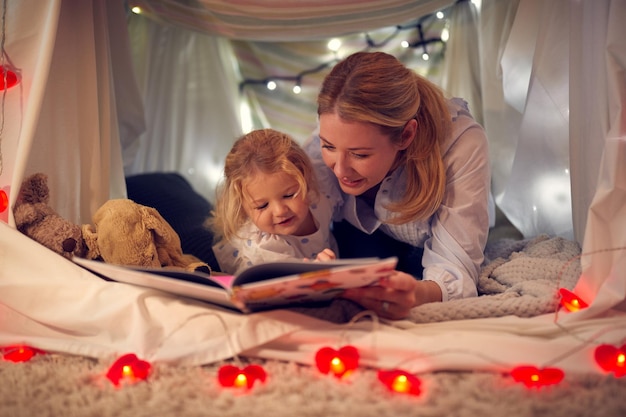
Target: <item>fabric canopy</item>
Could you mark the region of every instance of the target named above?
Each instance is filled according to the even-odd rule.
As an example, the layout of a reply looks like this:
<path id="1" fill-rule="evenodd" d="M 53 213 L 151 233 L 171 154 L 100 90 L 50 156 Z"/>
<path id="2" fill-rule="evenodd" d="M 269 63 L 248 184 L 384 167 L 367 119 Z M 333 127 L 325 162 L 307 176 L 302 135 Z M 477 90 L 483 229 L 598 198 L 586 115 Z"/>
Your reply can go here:
<path id="1" fill-rule="evenodd" d="M 206 1 L 184 2 L 173 0 L 129 0 L 129 6 L 141 7 L 148 16 L 168 24 L 173 24 L 193 30 L 234 39 L 240 39 L 260 41 L 271 41 L 324 39 L 334 36 L 376 29 L 385 26 L 396 25 L 432 12 L 449 5 L 451 0 L 350 0 L 346 1 L 324 0 L 305 2 L 298 0 L 275 0 L 261 1 L 247 0 L 234 2 L 210 0 Z"/>

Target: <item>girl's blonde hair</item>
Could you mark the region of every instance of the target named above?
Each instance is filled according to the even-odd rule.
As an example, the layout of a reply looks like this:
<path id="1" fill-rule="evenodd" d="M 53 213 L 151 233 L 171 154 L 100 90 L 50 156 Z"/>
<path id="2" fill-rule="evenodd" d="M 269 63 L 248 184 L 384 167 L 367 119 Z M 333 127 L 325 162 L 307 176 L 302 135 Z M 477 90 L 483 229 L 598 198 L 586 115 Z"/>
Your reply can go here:
<path id="1" fill-rule="evenodd" d="M 238 237 L 237 233 L 245 223 L 249 220 L 244 208 L 249 198 L 244 186 L 245 182 L 260 172 L 267 174 L 284 173 L 294 178 L 299 185 L 298 198 L 302 198 L 310 204 L 318 197 L 319 191 L 313 168 L 308 156 L 300 146 L 288 135 L 272 129 L 260 129 L 251 132 L 239 138 L 235 143 L 226 157 L 224 169 L 224 176 L 217 190 L 217 197 L 215 209 L 207 223 L 213 230 L 218 240 L 222 238 L 226 240 Z"/>
<path id="2" fill-rule="evenodd" d="M 382 133 L 399 144 L 404 127 L 412 118 L 417 120 L 416 135 L 408 148 L 401 153 L 398 163 L 404 166 L 407 173 L 407 188 L 403 197 L 398 201 L 390 203 L 386 208 L 395 214 L 387 223 L 402 224 L 410 221 L 429 218 L 441 206 L 446 184 L 446 175 L 440 147 L 442 142 L 451 133 L 451 118 L 443 92 L 436 85 L 407 68 L 393 56 L 382 52 L 357 52 L 338 63 L 325 78 L 318 96 L 318 115 L 335 114 L 345 121 L 370 123 L 378 127 Z"/>

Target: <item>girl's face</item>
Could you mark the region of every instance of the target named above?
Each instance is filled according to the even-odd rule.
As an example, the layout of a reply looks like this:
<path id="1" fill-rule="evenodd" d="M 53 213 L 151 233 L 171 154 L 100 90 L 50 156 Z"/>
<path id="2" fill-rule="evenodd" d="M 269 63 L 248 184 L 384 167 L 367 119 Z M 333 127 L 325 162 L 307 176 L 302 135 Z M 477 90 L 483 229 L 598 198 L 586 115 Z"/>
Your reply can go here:
<path id="1" fill-rule="evenodd" d="M 272 234 L 302 236 L 314 233 L 316 229 L 307 201 L 301 194 L 299 185 L 294 178 L 282 172 L 269 174 L 255 171 L 251 178 L 243 182 L 243 187 L 249 198 L 244 205 L 245 213 L 261 231 Z"/>
<path id="2" fill-rule="evenodd" d="M 399 152 L 407 148 L 412 140 L 416 123 L 409 122 L 402 135 L 405 139 L 401 145 L 392 143 L 389 137 L 383 135 L 375 125 L 362 122 L 347 122 L 334 114 L 321 114 L 320 119 L 320 134 L 323 160 L 338 178 L 341 189 L 349 195 L 360 195 L 379 184 L 394 167 Z"/>

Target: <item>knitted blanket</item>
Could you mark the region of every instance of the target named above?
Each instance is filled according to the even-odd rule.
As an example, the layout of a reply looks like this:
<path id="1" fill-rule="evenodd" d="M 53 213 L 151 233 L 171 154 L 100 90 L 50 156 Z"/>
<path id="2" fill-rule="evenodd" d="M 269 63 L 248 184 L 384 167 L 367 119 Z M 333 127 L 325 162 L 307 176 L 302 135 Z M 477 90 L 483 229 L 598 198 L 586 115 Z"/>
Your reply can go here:
<path id="1" fill-rule="evenodd" d="M 573 289 L 581 272 L 580 263 L 576 262 L 581 251 L 578 243 L 561 238 L 542 235 L 533 239 L 517 241 L 513 240 L 500 240 L 487 247 L 485 264 L 479 277 L 478 286 L 479 298 L 455 300 L 444 303 L 433 303 L 414 308 L 409 318 L 413 322 L 437 322 L 450 320 L 469 319 L 515 315 L 521 317 L 531 317 L 554 312 L 558 303 L 558 288 Z"/>
<path id="2" fill-rule="evenodd" d="M 573 289 L 581 272 L 580 264 L 577 259 L 582 251 L 578 243 L 559 237 L 541 235 L 534 238 L 524 240 L 502 239 L 489 244 L 485 251 L 485 261 L 478 282 L 479 297 L 449 301 L 444 303 L 430 303 L 414 308 L 407 319 L 416 323 L 423 323 L 507 316 L 512 315 L 526 318 L 554 312 L 559 304 L 557 288 Z M 336 299 L 326 308 L 297 307 L 290 310 L 337 323 L 346 323 L 363 308 L 346 299 Z"/>

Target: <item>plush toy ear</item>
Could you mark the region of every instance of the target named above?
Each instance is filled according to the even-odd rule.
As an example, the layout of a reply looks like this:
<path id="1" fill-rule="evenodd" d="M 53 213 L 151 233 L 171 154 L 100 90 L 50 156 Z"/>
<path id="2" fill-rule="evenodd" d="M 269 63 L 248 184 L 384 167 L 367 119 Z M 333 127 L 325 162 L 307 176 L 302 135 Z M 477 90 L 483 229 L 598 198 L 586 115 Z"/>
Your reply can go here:
<path id="1" fill-rule="evenodd" d="M 160 243 L 170 243 L 174 238 L 172 234 L 173 230 L 170 226 L 155 208 L 145 206 L 141 206 L 140 209 L 144 225 L 155 233 L 155 240 Z"/>
<path id="2" fill-rule="evenodd" d="M 49 204 L 49 188 L 47 184 L 48 176 L 42 173 L 36 173 L 26 178 L 22 183 L 17 199 L 18 203 L 40 203 Z"/>
<path id="3" fill-rule="evenodd" d="M 84 258 L 91 259 L 96 259 L 102 256 L 101 255 L 98 245 L 98 235 L 95 229 L 92 225 L 81 225 L 82 233 L 85 244 L 87 247 L 87 252 Z"/>
<path id="4" fill-rule="evenodd" d="M 42 219 L 44 215 L 38 210 L 36 210 L 35 206 L 31 204 L 21 204 L 16 206 L 13 212 L 16 225 L 17 229 L 21 231 L 25 227 Z"/>
<path id="5" fill-rule="evenodd" d="M 142 216 L 146 227 L 154 232 L 154 236 L 155 244 L 160 263 L 164 266 L 188 267 L 192 260 L 187 258 L 183 255 L 179 236 L 171 226 L 160 214 L 156 209 L 142 205 Z"/>

